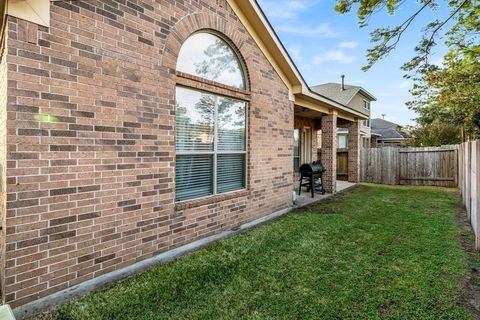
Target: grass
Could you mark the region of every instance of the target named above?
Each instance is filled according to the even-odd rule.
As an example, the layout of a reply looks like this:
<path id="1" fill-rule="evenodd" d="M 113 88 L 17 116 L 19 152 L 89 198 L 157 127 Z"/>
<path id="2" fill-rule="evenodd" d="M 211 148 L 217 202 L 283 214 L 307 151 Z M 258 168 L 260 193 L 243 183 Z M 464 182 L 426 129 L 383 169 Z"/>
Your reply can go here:
<path id="1" fill-rule="evenodd" d="M 250 231 L 120 282 L 112 286 L 65 305 L 51 315 L 53 319 L 468 319 L 472 317 L 462 300 L 462 282 L 466 273 L 466 259 L 458 241 L 460 230 L 454 222 L 455 207 L 460 200 L 456 194 L 437 188 L 397 187 L 366 185 L 330 203 L 324 203 L 310 210 L 293 213 Z"/>

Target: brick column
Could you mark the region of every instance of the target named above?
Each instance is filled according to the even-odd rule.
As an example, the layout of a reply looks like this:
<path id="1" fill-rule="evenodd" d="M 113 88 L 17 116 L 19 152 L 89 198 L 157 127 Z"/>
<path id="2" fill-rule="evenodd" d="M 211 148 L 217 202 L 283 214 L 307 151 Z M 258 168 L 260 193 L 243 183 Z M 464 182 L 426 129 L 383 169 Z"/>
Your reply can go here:
<path id="1" fill-rule="evenodd" d="M 348 129 L 348 182 L 358 183 L 360 179 L 360 149 L 361 145 L 360 136 L 360 121 L 349 122 Z"/>
<path id="2" fill-rule="evenodd" d="M 326 171 L 323 175 L 323 181 L 326 192 L 331 193 L 336 193 L 337 155 L 337 115 L 338 114 L 334 113 L 323 116 L 321 121 L 322 125 L 322 132 L 321 143 L 322 147 L 321 154 L 321 159 L 322 163 L 325 167 Z"/>

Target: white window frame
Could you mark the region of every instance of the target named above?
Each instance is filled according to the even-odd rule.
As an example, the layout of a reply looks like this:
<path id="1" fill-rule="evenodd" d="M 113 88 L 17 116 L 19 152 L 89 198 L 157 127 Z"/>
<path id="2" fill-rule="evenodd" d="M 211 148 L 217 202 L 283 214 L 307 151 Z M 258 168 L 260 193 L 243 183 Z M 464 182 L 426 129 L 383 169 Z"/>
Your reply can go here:
<path id="1" fill-rule="evenodd" d="M 368 119 L 364 120 L 363 121 L 363 126 L 369 128 L 371 128 L 371 121 L 370 116 Z"/>
<path id="2" fill-rule="evenodd" d="M 215 96 L 214 128 L 214 145 L 212 151 L 176 151 L 176 156 L 203 155 L 211 155 L 213 158 L 212 194 L 200 197 L 198 197 L 182 200 L 176 200 L 177 203 L 193 201 L 210 197 L 247 190 L 248 188 L 248 148 L 249 126 L 248 117 L 249 103 L 247 101 L 208 91 L 204 91 L 184 86 L 177 85 L 176 87 L 181 87 L 191 91 L 202 92 Z M 245 151 L 222 151 L 218 150 L 218 98 L 220 97 L 236 100 L 245 103 Z M 218 155 L 223 155 L 227 154 L 243 154 L 245 157 L 245 166 L 244 170 L 245 174 L 244 179 L 244 187 L 240 189 L 219 193 L 217 191 L 217 159 Z M 177 135 L 175 132 L 175 146 L 176 144 L 176 139 Z M 175 191 L 175 200 L 176 198 L 176 189 Z"/>
<path id="3" fill-rule="evenodd" d="M 348 134 L 344 134 L 338 133 L 337 136 L 337 149 L 348 149 L 349 146 L 348 141 Z M 344 147 L 340 147 L 339 143 L 340 141 L 340 137 L 345 137 L 345 142 L 346 146 Z"/>
<path id="4" fill-rule="evenodd" d="M 366 136 L 362 136 L 362 147 L 366 149 L 366 148 L 370 148 L 371 144 L 370 146 L 370 138 Z"/>
<path id="5" fill-rule="evenodd" d="M 370 110 L 370 102 L 367 100 L 363 99 L 363 106 L 366 110 Z"/>

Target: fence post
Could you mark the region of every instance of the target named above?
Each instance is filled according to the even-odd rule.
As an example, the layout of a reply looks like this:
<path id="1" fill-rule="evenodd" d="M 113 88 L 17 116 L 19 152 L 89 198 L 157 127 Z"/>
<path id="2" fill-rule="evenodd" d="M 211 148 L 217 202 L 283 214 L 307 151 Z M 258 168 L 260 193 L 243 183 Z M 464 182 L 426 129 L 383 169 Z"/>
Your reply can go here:
<path id="1" fill-rule="evenodd" d="M 467 216 L 469 221 L 471 222 L 471 191 L 472 193 L 471 186 L 471 179 L 472 175 L 471 168 L 472 159 L 471 154 L 472 146 L 472 142 L 468 142 L 466 148 L 466 192 L 465 203 L 467 211 Z"/>
<path id="2" fill-rule="evenodd" d="M 475 143 L 475 157 L 474 155 L 475 160 L 476 178 L 474 182 L 475 184 L 475 194 L 474 196 L 475 202 L 471 204 L 473 205 L 476 216 L 476 249 L 479 250 L 480 248 L 480 216 L 479 218 L 480 212 L 480 198 L 479 194 L 480 182 L 480 139 L 472 143 Z"/>
<path id="3" fill-rule="evenodd" d="M 463 198 L 464 195 L 463 190 L 463 155 L 464 145 L 462 142 L 459 146 L 458 153 L 458 164 L 457 162 L 458 170 L 458 187 Z"/>
<path id="4" fill-rule="evenodd" d="M 394 157 L 392 158 L 396 159 L 394 161 L 396 162 L 395 166 L 394 183 L 395 185 L 399 185 L 400 183 L 400 155 L 399 148 L 395 148 L 394 151 Z"/>
<path id="5" fill-rule="evenodd" d="M 459 181 L 459 160 L 459 145 L 455 145 L 454 148 L 455 148 L 454 155 L 454 168 L 456 172 L 455 173 L 454 178 L 455 176 L 455 180 L 454 182 L 457 187 L 458 187 Z"/>

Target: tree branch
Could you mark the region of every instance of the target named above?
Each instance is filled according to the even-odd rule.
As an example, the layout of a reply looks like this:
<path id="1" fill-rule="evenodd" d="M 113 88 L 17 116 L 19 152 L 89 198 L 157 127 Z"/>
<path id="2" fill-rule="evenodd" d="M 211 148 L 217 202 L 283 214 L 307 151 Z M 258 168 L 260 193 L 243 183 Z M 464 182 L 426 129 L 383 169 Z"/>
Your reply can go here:
<path id="1" fill-rule="evenodd" d="M 461 8 L 467 4 L 470 0 L 463 0 L 461 4 L 456 8 L 451 13 L 448 17 L 436 26 L 434 30 L 433 30 L 429 39 L 426 45 L 424 56 L 423 60 L 425 61 L 425 66 L 429 65 L 428 64 L 428 57 L 430 53 L 431 48 L 433 45 L 433 41 L 435 36 L 445 24 L 449 21 L 459 12 Z"/>
<path id="2" fill-rule="evenodd" d="M 404 32 L 410 25 L 420 13 L 422 11 L 433 1 L 431 0 L 425 2 L 424 5 L 411 16 L 398 27 L 401 29 L 397 35 L 397 39 L 390 47 L 394 49 L 399 42 Z M 464 0 L 466 1 L 468 0 Z"/>
<path id="3" fill-rule="evenodd" d="M 375 47 L 376 51 L 381 52 L 379 56 L 374 55 L 370 55 L 368 64 L 361 69 L 368 70 L 377 60 L 383 56 L 387 55 L 390 51 L 394 50 L 400 41 L 403 34 L 408 28 L 410 25 L 416 18 L 425 8 L 433 3 L 433 0 L 429 0 L 424 2 L 422 6 L 409 17 L 400 25 L 392 29 L 383 30 L 377 35 L 378 37 L 376 42 L 382 42 Z M 383 42 L 380 41 L 381 37 L 384 37 Z"/>

